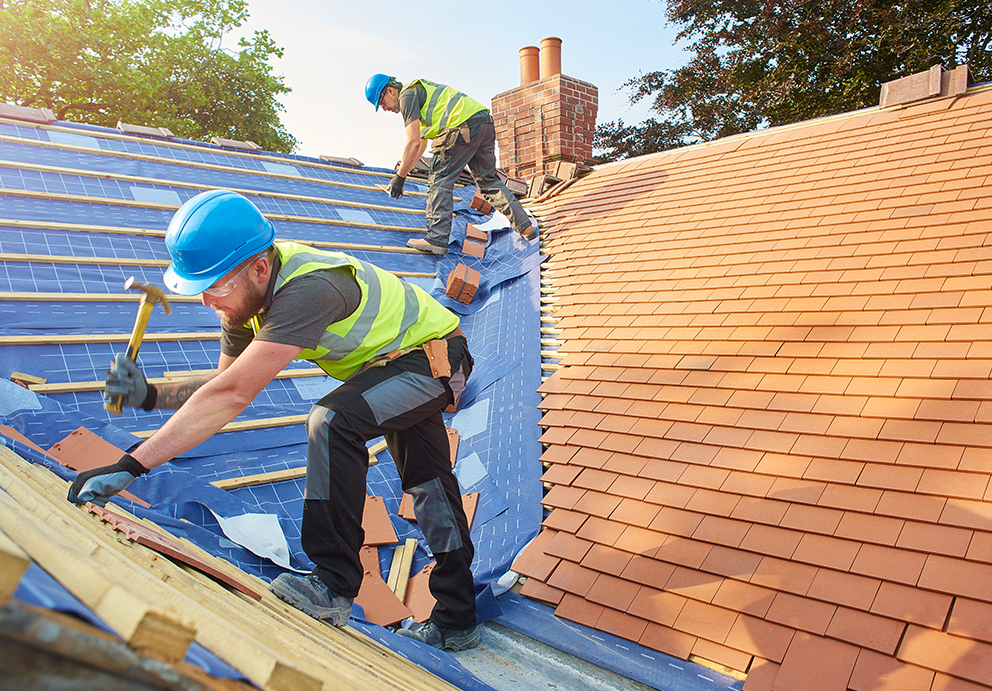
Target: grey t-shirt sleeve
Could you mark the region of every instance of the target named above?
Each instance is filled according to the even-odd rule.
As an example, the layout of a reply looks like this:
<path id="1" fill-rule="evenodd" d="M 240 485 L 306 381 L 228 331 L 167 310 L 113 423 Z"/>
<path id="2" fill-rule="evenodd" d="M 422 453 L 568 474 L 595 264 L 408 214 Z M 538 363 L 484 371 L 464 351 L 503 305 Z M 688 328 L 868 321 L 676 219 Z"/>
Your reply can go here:
<path id="1" fill-rule="evenodd" d="M 298 346 L 308 349 L 314 348 L 329 325 L 350 316 L 359 306 L 361 299 L 360 288 L 350 269 L 341 268 L 312 272 L 291 280 L 275 294 L 259 331 L 253 336 L 250 328 L 224 327 L 222 331 L 221 351 L 224 355 L 238 357 L 253 339 Z"/>
<path id="2" fill-rule="evenodd" d="M 399 98 L 399 106 L 401 114 L 403 117 L 405 126 L 416 120 L 420 119 L 420 112 L 427 99 L 426 89 L 420 84 L 415 87 L 407 88 L 401 91 Z"/>

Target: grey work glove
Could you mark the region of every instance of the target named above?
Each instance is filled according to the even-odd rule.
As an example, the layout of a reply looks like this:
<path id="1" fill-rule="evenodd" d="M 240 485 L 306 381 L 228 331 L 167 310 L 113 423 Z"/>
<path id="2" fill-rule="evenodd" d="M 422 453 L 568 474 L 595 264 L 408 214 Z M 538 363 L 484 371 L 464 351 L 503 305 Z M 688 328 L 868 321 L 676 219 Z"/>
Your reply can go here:
<path id="1" fill-rule="evenodd" d="M 79 473 L 70 488 L 67 497 L 68 501 L 80 504 L 90 502 L 101 507 L 105 505 L 110 498 L 127 488 L 136 478 L 147 473 L 148 469 L 143 466 L 129 454 L 124 454 L 121 459 L 114 464 L 86 471 Z"/>
<path id="2" fill-rule="evenodd" d="M 403 195 L 403 191 L 406 178 L 397 174 L 389 181 L 388 190 L 389 196 L 394 199 L 400 199 Z"/>
<path id="3" fill-rule="evenodd" d="M 104 391 L 104 397 L 109 402 L 116 401 L 117 397 L 122 397 L 122 405 L 151 410 L 157 397 L 157 391 L 153 385 L 148 384 L 143 374 L 135 362 L 123 354 L 118 354 L 113 361 L 107 374 Z"/>

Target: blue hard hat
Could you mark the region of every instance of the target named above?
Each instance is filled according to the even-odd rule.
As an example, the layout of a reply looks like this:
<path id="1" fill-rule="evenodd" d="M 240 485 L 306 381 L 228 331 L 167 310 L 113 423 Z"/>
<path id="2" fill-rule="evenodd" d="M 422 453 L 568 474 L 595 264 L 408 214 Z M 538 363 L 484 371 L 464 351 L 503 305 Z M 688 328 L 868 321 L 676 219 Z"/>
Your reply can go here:
<path id="1" fill-rule="evenodd" d="M 367 100 L 378 110 L 380 97 L 383 91 L 390 81 L 395 78 L 381 73 L 371 76 L 367 82 L 365 91 Z"/>
<path id="2" fill-rule="evenodd" d="M 243 261 L 273 245 L 276 230 L 251 201 L 237 193 L 221 190 L 211 190 L 197 195 L 183 204 L 173 217 L 167 230 L 165 242 L 173 261 L 164 274 L 165 285 L 173 292 L 183 295 L 196 295 L 212 285 Z"/>

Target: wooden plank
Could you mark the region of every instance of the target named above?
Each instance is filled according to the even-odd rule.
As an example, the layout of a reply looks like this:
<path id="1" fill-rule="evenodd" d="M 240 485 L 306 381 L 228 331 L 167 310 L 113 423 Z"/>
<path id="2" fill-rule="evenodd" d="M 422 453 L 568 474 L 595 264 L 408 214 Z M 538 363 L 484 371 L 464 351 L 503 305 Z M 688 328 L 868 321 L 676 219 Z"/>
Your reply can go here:
<path id="1" fill-rule="evenodd" d="M 410 577 L 410 573 L 418 543 L 416 539 L 408 538 L 405 542 L 405 548 L 402 554 L 400 563 L 398 567 L 399 571 L 395 580 L 393 590 L 401 602 L 405 601 L 405 598 Z M 392 580 L 392 569 L 389 576 Z"/>
<path id="2" fill-rule="evenodd" d="M 30 464 L 0 447 L 0 486 L 11 489 L 12 496 L 54 532 L 72 536 L 72 541 L 85 546 L 85 551 L 107 571 L 126 574 L 149 598 L 197 625 L 196 640 L 217 654 L 259 686 L 274 691 L 321 688 L 346 691 L 387 690 L 430 691 L 455 688 L 354 630 L 332 627 L 315 620 L 275 598 L 258 579 L 192 546 L 222 569 L 227 569 L 263 590 L 261 604 L 248 600 L 207 579 L 203 581 L 141 546 L 117 540 L 109 529 L 64 499 L 67 484 L 44 469 Z"/>
<path id="3" fill-rule="evenodd" d="M 29 385 L 29 389 L 37 393 L 49 394 L 54 393 L 94 391 L 103 391 L 105 381 L 89 381 L 87 382 L 63 382 Z M 276 375 L 275 379 L 286 379 L 327 376 L 325 372 L 317 368 L 296 368 L 283 370 Z M 160 378 L 148 378 L 148 382 L 158 385 L 172 382 L 176 379 L 202 375 L 215 371 L 211 369 L 186 372 L 171 372 Z"/>
<path id="4" fill-rule="evenodd" d="M 8 536 L 4 532 L 0 532 L 0 606 L 5 605 L 10 599 L 17 588 L 23 574 L 30 565 L 31 561 L 27 554 Z"/>
<path id="5" fill-rule="evenodd" d="M 228 490 L 306 477 L 306 466 L 298 467 L 245 476 L 214 481 L 209 484 L 221 489 Z M 377 454 L 386 448 L 386 441 L 381 441 L 369 448 L 369 465 L 377 463 Z"/>
<path id="6" fill-rule="evenodd" d="M 0 188 L 0 193 L 6 196 L 57 201 L 120 206 L 131 208 L 152 209 L 174 212 L 180 205 L 102 197 L 94 197 L 72 194 L 40 192 L 8 188 Z M 342 220 L 300 216 L 285 214 L 265 214 L 266 218 L 273 220 L 288 221 L 345 227 L 368 228 L 401 232 L 423 234 L 423 227 L 411 227 L 371 223 L 364 223 Z M 370 189 L 363 186 L 354 186 L 359 189 Z"/>
<path id="7" fill-rule="evenodd" d="M 194 630 L 145 600 L 132 590 L 127 582 L 122 582 L 91 563 L 80 549 L 84 545 L 78 545 L 56 538 L 49 532 L 22 515 L 21 507 L 7 493 L 0 493 L 0 528 L 20 545 L 28 555 L 98 616 L 134 649 L 140 652 L 152 652 L 170 662 L 181 661 L 194 637 Z M 9 452 L 4 447 L 0 447 L 0 453 Z"/>

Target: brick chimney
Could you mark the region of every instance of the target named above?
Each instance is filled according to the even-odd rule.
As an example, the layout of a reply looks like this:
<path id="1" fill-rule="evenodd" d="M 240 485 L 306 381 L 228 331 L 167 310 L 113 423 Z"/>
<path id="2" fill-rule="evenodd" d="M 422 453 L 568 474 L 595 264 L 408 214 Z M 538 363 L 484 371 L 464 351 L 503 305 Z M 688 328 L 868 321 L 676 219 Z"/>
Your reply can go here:
<path id="1" fill-rule="evenodd" d="M 500 155 L 500 166 L 511 177 L 526 179 L 539 174 L 552 173 L 555 165 L 561 161 L 583 165 L 592 157 L 592 148 L 598 104 L 598 90 L 596 86 L 561 74 L 561 39 L 550 37 L 542 40 L 540 49 L 531 45 L 520 49 L 521 85 L 493 97 L 492 109 Z"/>

